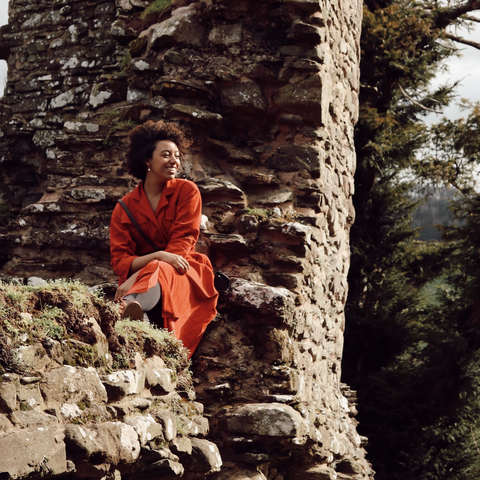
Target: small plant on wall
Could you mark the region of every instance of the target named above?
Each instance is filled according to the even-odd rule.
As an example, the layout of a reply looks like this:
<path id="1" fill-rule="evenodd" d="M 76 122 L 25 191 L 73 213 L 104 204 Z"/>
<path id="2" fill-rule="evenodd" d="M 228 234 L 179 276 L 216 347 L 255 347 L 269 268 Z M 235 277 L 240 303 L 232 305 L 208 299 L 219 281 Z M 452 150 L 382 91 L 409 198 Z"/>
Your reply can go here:
<path id="1" fill-rule="evenodd" d="M 153 14 L 159 14 L 163 13 L 166 9 L 170 7 L 172 0 L 156 0 L 148 6 L 142 14 L 142 18 L 146 18 L 148 15 Z"/>

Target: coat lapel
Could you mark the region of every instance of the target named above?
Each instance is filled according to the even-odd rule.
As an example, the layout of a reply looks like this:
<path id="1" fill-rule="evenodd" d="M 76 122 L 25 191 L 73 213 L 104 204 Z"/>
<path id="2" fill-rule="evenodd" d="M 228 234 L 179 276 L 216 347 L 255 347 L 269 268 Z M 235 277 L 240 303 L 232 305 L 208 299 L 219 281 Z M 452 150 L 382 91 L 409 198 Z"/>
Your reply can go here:
<path id="1" fill-rule="evenodd" d="M 176 189 L 178 183 L 179 182 L 175 179 L 168 181 L 164 187 L 161 198 L 158 205 L 156 215 L 158 219 L 161 210 L 167 207 L 172 197 L 172 196 Z"/>
<path id="2" fill-rule="evenodd" d="M 139 223 L 144 223 L 148 221 L 157 224 L 157 219 L 150 205 L 147 197 L 143 187 L 143 181 L 133 193 L 132 199 L 135 203 L 134 209 L 137 213 L 136 218 Z"/>

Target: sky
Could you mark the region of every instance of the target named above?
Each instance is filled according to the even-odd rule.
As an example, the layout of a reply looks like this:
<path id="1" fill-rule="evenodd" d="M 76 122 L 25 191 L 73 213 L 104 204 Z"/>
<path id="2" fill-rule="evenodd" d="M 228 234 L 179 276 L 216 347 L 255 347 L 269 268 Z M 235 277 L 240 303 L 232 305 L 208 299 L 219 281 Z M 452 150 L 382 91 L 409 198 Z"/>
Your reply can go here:
<path id="1" fill-rule="evenodd" d="M 0 0 L 0 26 L 8 23 L 8 0 Z M 5 61 L 1 60 L 0 63 L 0 98 L 3 94 L 3 85 L 4 85 L 7 73 L 7 67 Z"/>
<path id="2" fill-rule="evenodd" d="M 480 102 L 480 50 L 466 45 L 456 44 L 461 50 L 461 57 L 452 57 L 448 60 L 447 67 L 447 72 L 438 75 L 432 85 L 437 86 L 448 83 L 451 84 L 459 80 L 462 82 L 457 90 L 456 104 L 452 105 L 445 109 L 441 115 L 434 114 L 428 115 L 428 120 L 432 122 L 438 121 L 444 116 L 452 120 L 459 118 L 465 114 L 458 107 L 458 102 L 463 98 L 467 99 L 473 102 Z M 459 29 L 450 29 L 451 33 L 457 36 L 465 38 L 475 42 L 480 43 L 480 23 L 478 23 L 475 30 L 470 32 Z M 475 16 L 480 19 L 480 12 L 476 12 Z"/>
<path id="3" fill-rule="evenodd" d="M 462 54 L 460 58 L 451 58 L 448 62 L 448 71 L 437 76 L 436 80 L 433 82 L 433 86 L 448 83 L 452 83 L 459 80 L 462 81 L 458 90 L 458 102 L 461 98 L 465 98 L 471 101 L 480 101 L 480 50 L 474 48 L 469 46 L 461 46 Z M 441 115 L 433 114 L 428 115 L 427 120 L 429 122 L 439 121 L 443 115 L 453 120 L 462 116 L 462 112 L 457 105 L 452 105 L 444 110 Z M 465 37 L 480 44 L 480 23 L 478 23 L 476 30 L 472 32 L 458 31 L 451 31 L 458 36 Z M 0 0 L 0 25 L 8 23 L 8 0 Z M 3 80 L 7 74 L 6 62 L 0 60 L 0 98 L 3 94 Z M 480 17 L 480 13 L 477 12 L 476 16 Z"/>

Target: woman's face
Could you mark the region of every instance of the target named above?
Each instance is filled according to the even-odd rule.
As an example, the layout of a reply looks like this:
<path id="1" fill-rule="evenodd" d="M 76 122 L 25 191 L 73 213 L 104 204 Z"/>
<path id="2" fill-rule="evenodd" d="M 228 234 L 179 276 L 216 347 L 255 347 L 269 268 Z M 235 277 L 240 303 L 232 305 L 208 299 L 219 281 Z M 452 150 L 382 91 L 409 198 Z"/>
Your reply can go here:
<path id="1" fill-rule="evenodd" d="M 147 167 L 147 177 L 151 176 L 153 180 L 163 183 L 174 178 L 180 165 L 180 153 L 178 148 L 175 143 L 169 140 L 157 141 L 156 147 L 152 155 L 151 159 L 146 162 Z"/>

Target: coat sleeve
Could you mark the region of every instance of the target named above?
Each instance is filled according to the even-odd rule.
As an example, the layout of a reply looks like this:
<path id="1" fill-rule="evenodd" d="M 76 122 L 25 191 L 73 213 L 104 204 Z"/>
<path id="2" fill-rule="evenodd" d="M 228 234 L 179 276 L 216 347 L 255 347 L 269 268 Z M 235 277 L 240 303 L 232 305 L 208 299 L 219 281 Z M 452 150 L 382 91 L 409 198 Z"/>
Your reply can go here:
<path id="1" fill-rule="evenodd" d="M 198 187 L 192 182 L 185 182 L 182 186 L 178 198 L 175 218 L 170 229 L 169 240 L 165 249 L 166 252 L 178 254 L 185 258 L 193 249 L 198 239 L 202 212 L 202 205 L 201 196 Z"/>
<path id="2" fill-rule="evenodd" d="M 119 277 L 119 284 L 123 283 L 128 278 L 131 265 L 134 260 L 139 255 L 135 255 L 136 248 L 136 244 L 132 238 L 128 223 L 122 221 L 123 214 L 123 210 L 119 203 L 117 204 L 112 215 L 110 227 L 110 240 L 111 262 L 112 267 Z"/>

